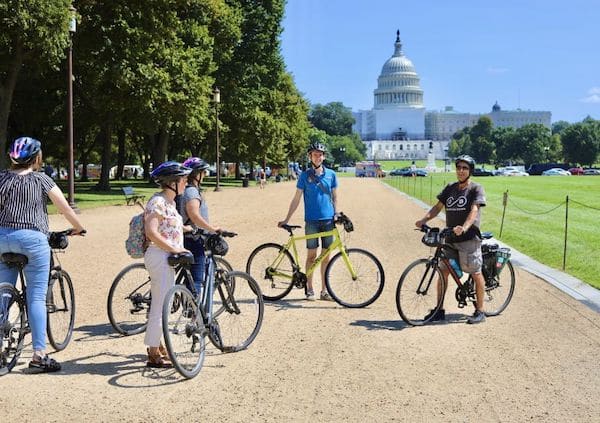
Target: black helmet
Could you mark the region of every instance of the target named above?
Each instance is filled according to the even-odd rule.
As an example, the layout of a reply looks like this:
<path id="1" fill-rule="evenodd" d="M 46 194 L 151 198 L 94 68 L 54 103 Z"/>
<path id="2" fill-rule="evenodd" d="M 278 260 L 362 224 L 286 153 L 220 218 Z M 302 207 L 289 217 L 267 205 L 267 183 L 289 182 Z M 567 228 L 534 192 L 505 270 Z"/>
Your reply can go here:
<path id="1" fill-rule="evenodd" d="M 175 161 L 168 161 L 161 164 L 155 169 L 151 172 L 151 177 L 158 183 L 165 181 L 174 179 L 178 177 L 185 176 L 191 173 L 192 169 L 186 167 Z"/>
<path id="2" fill-rule="evenodd" d="M 464 162 L 468 164 L 469 166 L 470 171 L 470 175 L 474 172 L 475 166 L 475 161 L 471 156 L 467 155 L 459 155 L 455 160 L 455 165 L 456 165 L 460 162 Z"/>
<path id="3" fill-rule="evenodd" d="M 209 168 L 209 165 L 205 161 L 200 158 L 196 157 L 191 157 L 189 158 L 183 162 L 183 166 L 184 166 L 193 170 L 201 170 L 199 171 L 205 170 Z"/>
<path id="4" fill-rule="evenodd" d="M 41 150 L 41 142 L 35 139 L 28 137 L 21 137 L 14 140 L 9 153 L 9 157 L 14 164 L 24 164 L 28 163 L 34 159 Z"/>
<path id="5" fill-rule="evenodd" d="M 208 237 L 206 242 L 206 246 L 214 255 L 225 256 L 228 251 L 228 244 L 223 237 L 218 234 L 214 234 Z"/>
<path id="6" fill-rule="evenodd" d="M 307 150 L 307 153 L 310 153 L 312 151 L 319 151 L 325 153 L 327 150 L 326 146 L 323 144 L 319 142 L 315 142 L 310 144 Z"/>

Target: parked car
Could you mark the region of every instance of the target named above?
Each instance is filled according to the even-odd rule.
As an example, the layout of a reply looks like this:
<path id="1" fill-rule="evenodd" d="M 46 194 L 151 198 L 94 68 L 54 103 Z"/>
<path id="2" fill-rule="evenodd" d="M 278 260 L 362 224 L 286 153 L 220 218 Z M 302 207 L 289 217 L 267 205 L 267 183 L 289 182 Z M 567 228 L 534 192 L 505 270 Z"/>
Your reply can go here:
<path id="1" fill-rule="evenodd" d="M 494 176 L 494 172 L 490 171 L 491 170 L 486 170 L 482 168 L 475 168 L 473 172 L 473 176 Z"/>
<path id="2" fill-rule="evenodd" d="M 586 169 L 583 171 L 583 175 L 600 175 L 600 171 L 599 169 L 595 169 L 591 168 L 590 169 Z"/>
<path id="3" fill-rule="evenodd" d="M 542 176 L 570 176 L 571 174 L 570 172 L 560 168 L 553 168 L 542 172 Z"/>
<path id="4" fill-rule="evenodd" d="M 567 170 L 572 167 L 568 164 L 562 163 L 535 163 L 531 164 L 527 171 L 531 175 L 541 175 L 545 171 L 554 168 L 560 168 L 564 170 Z"/>
<path id="5" fill-rule="evenodd" d="M 528 176 L 530 175 L 526 172 L 516 169 L 508 169 L 510 170 L 505 170 L 502 174 L 502 176 Z"/>
<path id="6" fill-rule="evenodd" d="M 395 169 L 391 170 L 388 174 L 390 176 L 404 176 L 406 172 L 408 172 L 411 170 L 408 168 L 403 168 L 399 169 Z"/>
<path id="7" fill-rule="evenodd" d="M 572 174 L 570 175 L 583 175 L 584 169 L 581 167 L 573 167 L 567 170 Z"/>

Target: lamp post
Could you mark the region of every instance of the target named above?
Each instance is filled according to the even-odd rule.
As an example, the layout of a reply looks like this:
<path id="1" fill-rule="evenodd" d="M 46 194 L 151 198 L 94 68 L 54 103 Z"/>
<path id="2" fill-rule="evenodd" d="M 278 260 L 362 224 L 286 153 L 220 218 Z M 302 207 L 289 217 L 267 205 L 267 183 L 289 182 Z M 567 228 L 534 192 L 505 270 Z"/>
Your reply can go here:
<path id="1" fill-rule="evenodd" d="M 216 138 L 216 185 L 214 191 L 221 191 L 220 186 L 220 148 L 219 127 L 218 112 L 218 108 L 220 101 L 220 90 L 215 86 L 213 93 L 213 100 L 215 107 L 215 116 Z"/>
<path id="2" fill-rule="evenodd" d="M 447 166 L 448 166 L 448 147 L 444 148 L 444 172 L 448 172 Z"/>
<path id="3" fill-rule="evenodd" d="M 67 131 L 68 153 L 68 202 L 73 210 L 78 211 L 77 207 L 74 201 L 74 162 L 73 139 L 73 86 L 72 82 L 73 76 L 72 49 L 72 45 L 73 35 L 76 31 L 76 9 L 72 6 L 70 7 L 71 17 L 69 27 L 68 61 L 67 70 Z"/>

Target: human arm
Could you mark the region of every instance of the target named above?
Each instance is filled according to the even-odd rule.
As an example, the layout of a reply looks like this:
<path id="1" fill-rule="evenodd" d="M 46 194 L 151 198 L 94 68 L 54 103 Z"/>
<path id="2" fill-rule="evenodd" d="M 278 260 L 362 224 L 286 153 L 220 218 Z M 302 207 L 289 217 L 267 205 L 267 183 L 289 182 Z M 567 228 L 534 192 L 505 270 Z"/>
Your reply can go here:
<path id="1" fill-rule="evenodd" d="M 331 198 L 334 211 L 334 217 L 335 215 L 336 217 L 338 208 L 337 207 L 337 189 L 335 188 L 334 187 L 331 191 Z"/>
<path id="2" fill-rule="evenodd" d="M 289 220 L 297 209 L 303 194 L 303 190 L 299 189 L 297 189 L 293 198 L 290 203 L 288 212 L 285 219 L 282 221 L 278 222 L 278 226 L 280 227 L 285 224 L 287 224 Z"/>
<path id="3" fill-rule="evenodd" d="M 469 213 L 465 221 L 462 225 L 458 225 L 453 228 L 453 231 L 455 235 L 459 236 L 467 232 L 476 220 L 479 212 L 480 206 L 479 204 L 473 204 Z"/>
<path id="4" fill-rule="evenodd" d="M 196 198 L 186 201 L 185 207 L 187 215 L 192 222 L 198 227 L 206 230 L 210 232 L 218 232 L 222 229 L 220 227 L 209 224 L 201 215 L 199 211 L 200 209 L 200 200 Z"/>
<path id="5" fill-rule="evenodd" d="M 54 185 L 55 186 L 48 191 L 48 196 L 52 202 L 58 210 L 67 220 L 73 227 L 74 230 L 73 235 L 79 235 L 85 231 L 79 219 L 73 210 L 68 203 L 62 192 L 58 186 Z"/>
<path id="6" fill-rule="evenodd" d="M 415 227 L 420 228 L 430 220 L 437 216 L 443 208 L 444 206 L 442 202 L 438 201 L 426 214 L 423 218 L 415 222 Z"/>

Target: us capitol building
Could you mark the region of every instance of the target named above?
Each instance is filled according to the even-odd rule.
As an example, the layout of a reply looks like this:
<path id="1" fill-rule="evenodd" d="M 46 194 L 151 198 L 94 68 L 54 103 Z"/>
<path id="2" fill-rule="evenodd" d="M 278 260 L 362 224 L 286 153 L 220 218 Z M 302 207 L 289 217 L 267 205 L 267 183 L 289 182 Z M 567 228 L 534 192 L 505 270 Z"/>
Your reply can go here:
<path id="1" fill-rule="evenodd" d="M 359 134 L 366 146 L 368 159 L 424 159 L 429 157 L 444 158 L 452 135 L 463 127 L 475 125 L 481 116 L 489 116 L 495 126 L 517 128 L 532 123 L 539 123 L 551 128 L 551 111 L 525 111 L 521 110 L 503 111 L 496 101 L 491 112 L 486 114 L 477 114 L 457 112 L 449 105 L 442 111 L 426 111 L 423 102 L 424 93 L 420 86 L 420 79 L 411 60 L 404 55 L 398 30 L 393 55 L 383 65 L 374 94 L 374 107 L 370 110 L 360 110 L 353 113 L 355 120 L 352 130 Z"/>

